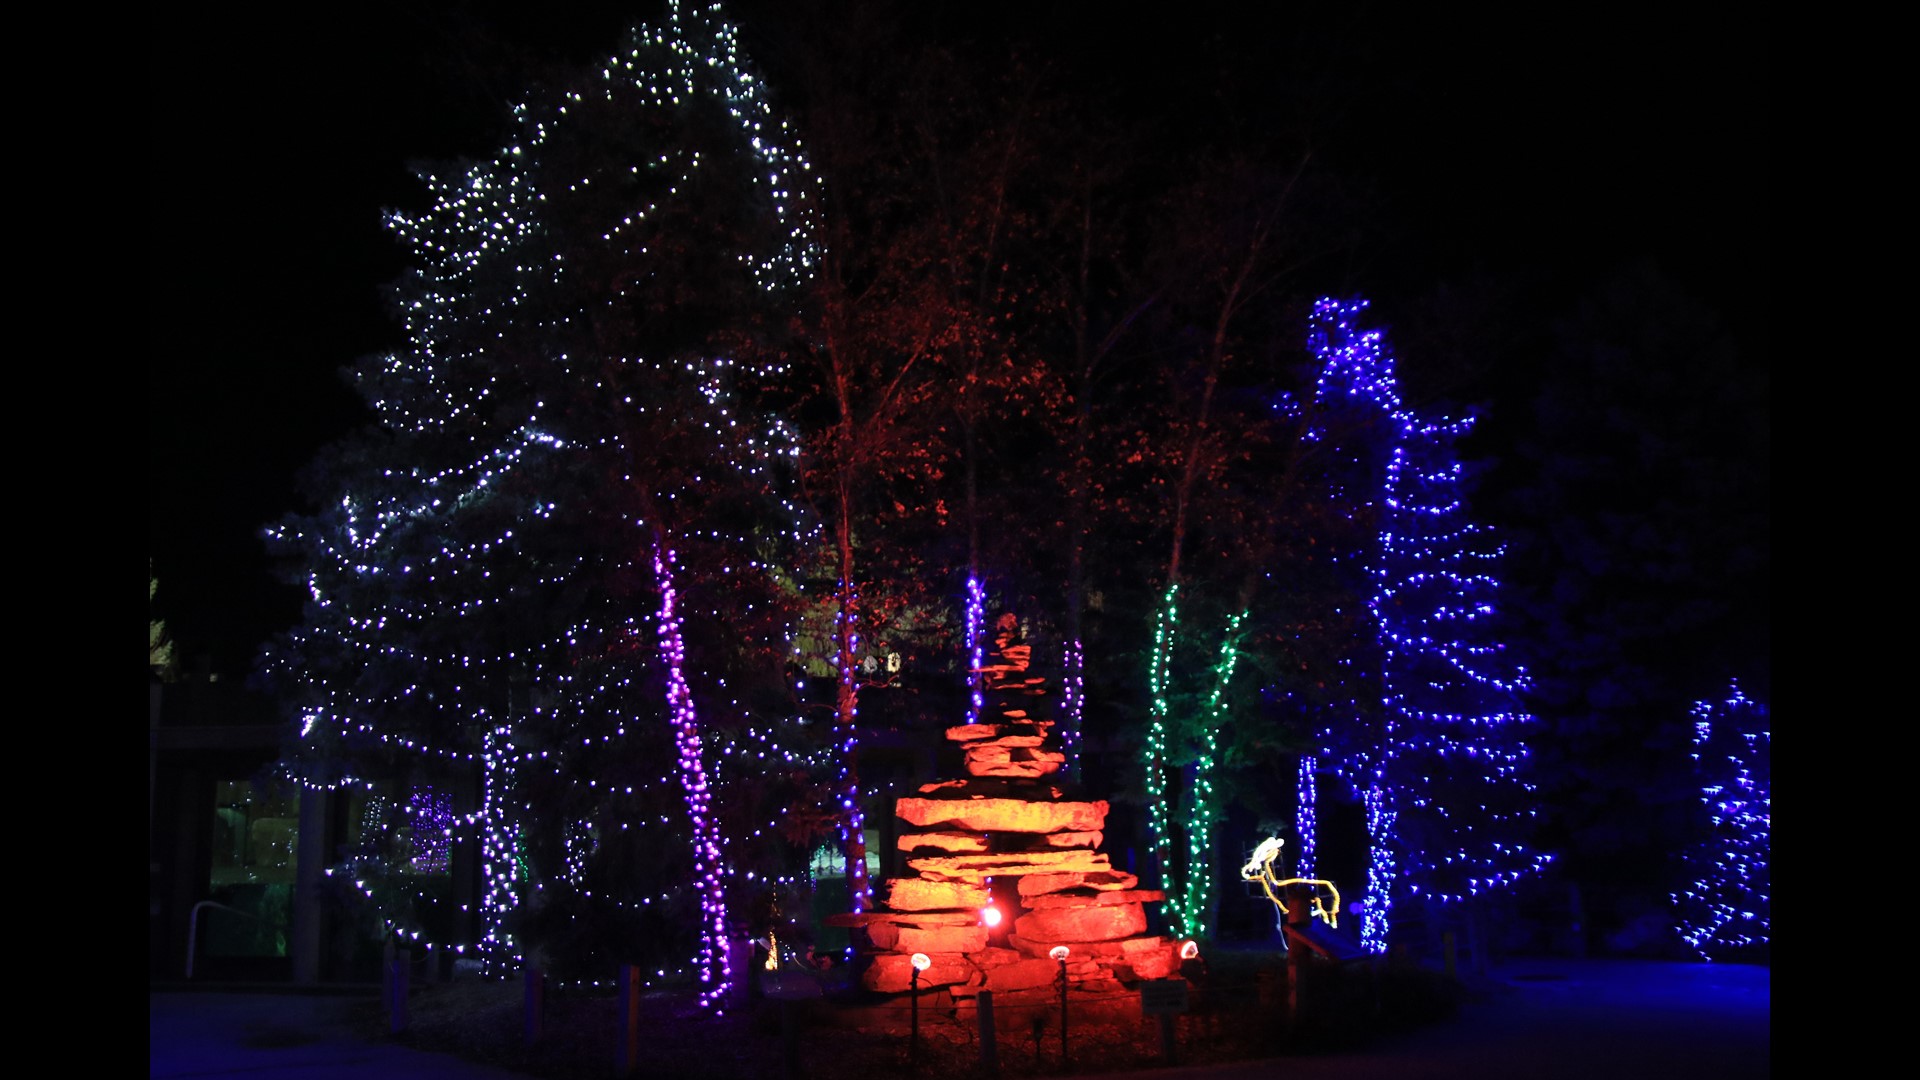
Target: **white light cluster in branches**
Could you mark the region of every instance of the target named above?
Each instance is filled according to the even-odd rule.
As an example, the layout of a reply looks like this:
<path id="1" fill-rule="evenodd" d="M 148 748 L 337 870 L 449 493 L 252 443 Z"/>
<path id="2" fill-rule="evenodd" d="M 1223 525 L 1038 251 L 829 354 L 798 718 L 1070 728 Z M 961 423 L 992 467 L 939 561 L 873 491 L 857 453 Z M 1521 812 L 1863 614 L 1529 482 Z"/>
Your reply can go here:
<path id="1" fill-rule="evenodd" d="M 798 450 L 794 428 L 778 417 L 742 414 L 735 388 L 780 377 L 779 363 L 727 355 L 707 337 L 658 345 L 655 319 L 676 317 L 674 229 L 710 226 L 740 242 L 702 253 L 763 299 L 806 279 L 815 265 L 805 156 L 738 55 L 738 32 L 712 7 L 672 3 L 663 27 L 640 29 L 598 68 L 516 106 L 501 149 L 480 161 L 421 176 L 431 203 L 420 213 L 392 212 L 388 224 L 412 253 L 412 271 L 396 292 L 407 346 L 357 372 L 379 430 L 350 450 L 340 494 L 318 515 L 268 531 L 270 539 L 304 558 L 311 615 L 271 663 L 302 691 L 301 732 L 311 750 L 297 770 L 305 783 L 333 788 L 388 783 L 375 767 L 478 772 L 482 805 L 444 827 L 480 841 L 485 883 L 485 939 L 432 944 L 479 951 L 491 971 L 520 962 L 506 917 L 536 890 L 570 884 L 591 895 L 594 854 L 609 836 L 642 828 L 685 834 L 691 869 L 679 894 L 698 898 L 702 943 L 689 966 L 716 1007 L 725 990 L 724 885 L 736 877 L 716 815 L 730 782 L 821 763 L 782 744 L 782 717 L 766 717 L 703 675 L 680 626 L 721 618 L 722 591 L 701 581 L 787 578 L 766 552 L 811 535 L 798 506 L 785 495 Z M 528 798 L 529 784 L 598 807 L 603 819 L 554 822 L 564 864 L 529 876 L 522 836 L 551 809 Z M 780 534 L 758 537 L 703 517 L 702 501 L 713 492 L 753 491 Z M 662 740 L 668 752 L 653 783 L 596 781 L 593 764 Z M 745 736 L 706 730 L 714 716 L 726 716 Z M 677 813 L 660 810 L 659 791 L 683 792 Z M 633 592 L 671 596 L 669 616 Z M 715 224 L 717 206 L 738 213 L 745 225 Z M 769 835 L 778 819 L 746 827 L 745 839 Z M 618 901 L 646 908 L 672 892 Z M 787 641 L 758 643 L 778 657 Z"/>

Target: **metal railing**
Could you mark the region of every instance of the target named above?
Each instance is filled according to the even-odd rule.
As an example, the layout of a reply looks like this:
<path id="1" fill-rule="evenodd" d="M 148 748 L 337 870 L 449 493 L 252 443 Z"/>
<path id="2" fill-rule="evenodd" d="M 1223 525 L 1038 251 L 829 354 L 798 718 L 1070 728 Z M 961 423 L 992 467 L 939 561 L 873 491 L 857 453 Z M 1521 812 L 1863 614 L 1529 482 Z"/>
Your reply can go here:
<path id="1" fill-rule="evenodd" d="M 275 921 L 245 910 L 210 900 L 204 900 L 195 904 L 190 913 L 188 947 L 185 968 L 185 977 L 189 980 L 193 979 L 195 962 L 197 957 L 197 939 L 201 913 L 205 909 L 217 909 L 248 918 L 266 925 L 278 931 L 285 932 L 287 927 Z"/>

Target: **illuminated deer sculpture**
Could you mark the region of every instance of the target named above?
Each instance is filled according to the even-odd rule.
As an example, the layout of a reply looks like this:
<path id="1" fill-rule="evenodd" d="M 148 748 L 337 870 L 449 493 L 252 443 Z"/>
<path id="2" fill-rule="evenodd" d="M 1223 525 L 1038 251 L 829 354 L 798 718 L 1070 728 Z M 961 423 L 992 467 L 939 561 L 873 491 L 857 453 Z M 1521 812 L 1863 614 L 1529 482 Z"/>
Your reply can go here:
<path id="1" fill-rule="evenodd" d="M 1284 900 L 1285 891 L 1289 886 L 1300 885 L 1312 886 L 1310 915 L 1321 919 L 1336 929 L 1341 900 L 1337 889 L 1330 881 L 1298 877 L 1278 878 L 1273 866 L 1284 842 L 1281 838 L 1273 837 L 1261 842 L 1241 869 L 1242 880 L 1260 883 L 1268 898 L 1276 907 L 1284 923 L 1290 911 Z"/>

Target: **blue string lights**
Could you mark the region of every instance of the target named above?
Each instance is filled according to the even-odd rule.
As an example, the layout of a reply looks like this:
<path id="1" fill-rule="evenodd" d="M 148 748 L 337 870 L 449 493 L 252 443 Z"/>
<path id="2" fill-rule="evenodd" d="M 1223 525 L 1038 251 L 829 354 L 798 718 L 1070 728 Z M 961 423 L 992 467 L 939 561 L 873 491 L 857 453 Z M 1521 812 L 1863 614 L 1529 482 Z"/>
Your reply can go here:
<path id="1" fill-rule="evenodd" d="M 1361 939 L 1371 951 L 1385 950 L 1395 899 L 1418 896 L 1448 904 L 1511 883 L 1550 861 L 1524 843 L 1537 809 L 1526 770 L 1532 717 L 1517 706 L 1527 676 L 1505 653 L 1494 622 L 1499 584 L 1493 572 L 1503 552 L 1486 530 L 1467 521 L 1456 442 L 1469 430 L 1470 420 L 1425 421 L 1401 403 L 1391 354 L 1382 331 L 1358 325 L 1367 305 L 1326 299 L 1317 304 L 1309 342 L 1322 363 L 1313 402 L 1321 417 L 1310 437 L 1337 444 L 1342 467 L 1327 472 L 1327 493 L 1366 526 L 1346 555 L 1363 592 L 1372 641 L 1342 661 L 1353 689 L 1348 704 L 1322 729 L 1318 768 L 1342 778 L 1363 801 L 1369 841 L 1368 885 L 1362 902 Z M 1317 791 L 1303 763 L 1297 824 L 1302 837 L 1302 873 L 1312 869 Z M 1336 413 L 1371 421 L 1336 426 L 1323 417 Z"/>
<path id="2" fill-rule="evenodd" d="M 1706 815 L 1706 835 L 1685 854 L 1691 883 L 1673 897 L 1680 912 L 1680 931 L 1687 944 L 1707 960 L 1724 959 L 1770 943 L 1770 718 L 1767 706 L 1747 696 L 1735 681 L 1722 701 L 1700 701 L 1694 704 L 1693 757 L 1701 784 L 1700 796 Z"/>

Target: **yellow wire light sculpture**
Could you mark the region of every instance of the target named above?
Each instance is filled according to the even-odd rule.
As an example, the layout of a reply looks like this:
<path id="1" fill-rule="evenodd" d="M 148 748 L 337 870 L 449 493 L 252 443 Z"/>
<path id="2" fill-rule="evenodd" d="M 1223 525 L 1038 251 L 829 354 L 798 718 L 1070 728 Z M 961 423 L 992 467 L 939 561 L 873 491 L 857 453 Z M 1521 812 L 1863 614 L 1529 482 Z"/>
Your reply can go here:
<path id="1" fill-rule="evenodd" d="M 1340 899 L 1337 887 L 1328 880 L 1297 877 L 1279 879 L 1273 867 L 1284 841 L 1278 837 L 1271 837 L 1261 842 L 1241 869 L 1242 880 L 1260 883 L 1268 899 L 1275 905 L 1283 919 L 1290 913 L 1283 899 L 1285 888 L 1295 885 L 1315 886 L 1311 899 L 1310 915 L 1324 920 L 1330 927 L 1337 928 Z"/>

